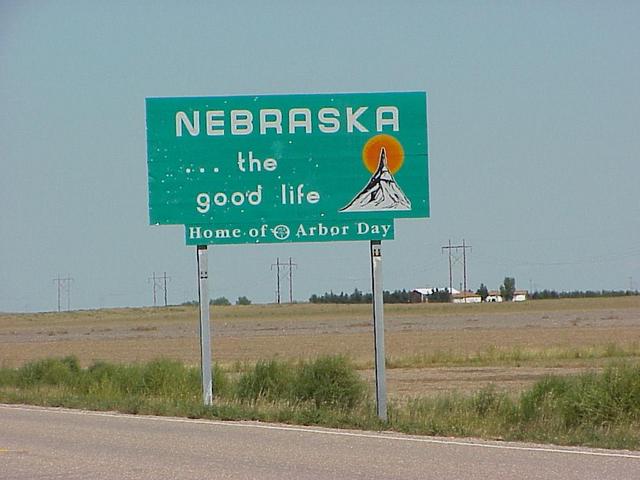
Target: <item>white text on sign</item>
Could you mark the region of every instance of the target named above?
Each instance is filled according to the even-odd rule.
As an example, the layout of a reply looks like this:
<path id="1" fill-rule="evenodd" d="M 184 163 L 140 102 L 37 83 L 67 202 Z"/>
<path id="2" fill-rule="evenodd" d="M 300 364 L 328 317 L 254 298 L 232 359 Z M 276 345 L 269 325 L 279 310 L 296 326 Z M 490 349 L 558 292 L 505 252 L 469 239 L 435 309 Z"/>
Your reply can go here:
<path id="1" fill-rule="evenodd" d="M 361 106 L 355 109 L 347 106 L 343 112 L 336 108 L 330 107 L 321 108 L 314 114 L 310 108 L 290 108 L 287 113 L 285 129 L 282 109 L 260 109 L 256 118 L 252 111 L 243 109 L 227 111 L 223 110 L 207 110 L 202 116 L 200 110 L 194 110 L 189 117 L 188 112 L 178 111 L 175 115 L 175 137 L 182 137 L 185 131 L 192 137 L 199 136 L 203 132 L 208 136 L 222 136 L 228 133 L 232 135 L 251 135 L 257 125 L 260 135 L 264 135 L 270 132 L 277 134 L 313 133 L 315 127 L 319 132 L 329 134 L 339 133 L 344 128 L 347 133 L 376 131 L 381 133 L 386 125 L 389 131 L 399 132 L 399 109 L 395 106 L 380 106 L 375 109 L 375 125 L 366 125 L 362 123 L 360 118 L 370 107 Z M 225 129 L 228 124 L 229 130 Z"/>

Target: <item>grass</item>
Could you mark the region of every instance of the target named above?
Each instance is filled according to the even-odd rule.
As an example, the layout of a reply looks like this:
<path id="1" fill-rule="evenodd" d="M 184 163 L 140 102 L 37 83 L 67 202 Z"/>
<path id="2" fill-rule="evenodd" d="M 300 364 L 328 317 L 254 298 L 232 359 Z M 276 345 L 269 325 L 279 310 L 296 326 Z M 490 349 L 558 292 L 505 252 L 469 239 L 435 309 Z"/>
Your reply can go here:
<path id="1" fill-rule="evenodd" d="M 607 448 L 637 449 L 640 445 L 640 368 L 623 365 L 609 366 L 602 374 L 585 374 L 564 377 L 550 376 L 536 383 L 533 387 L 514 398 L 490 386 L 474 394 L 465 396 L 449 395 L 426 399 L 415 399 L 403 409 L 392 412 L 392 423 L 401 431 L 419 434 L 466 436 L 477 436 L 485 438 L 573 445 L 584 445 Z"/>
<path id="2" fill-rule="evenodd" d="M 640 357 L 640 346 L 636 341 L 628 345 L 609 344 L 580 347 L 530 348 L 515 347 L 507 348 L 500 348 L 493 346 L 474 352 L 436 351 L 427 354 L 409 355 L 386 358 L 386 367 L 391 368 L 424 368 L 446 366 L 501 366 L 508 365 L 513 366 L 551 364 L 556 364 L 561 361 L 584 360 L 582 361 L 624 359 L 632 360 Z M 370 364 L 362 365 L 362 368 L 369 368 Z"/>
<path id="3" fill-rule="evenodd" d="M 83 369 L 75 357 L 39 360 L 16 368 L 0 368 L 0 401 L 137 413 L 205 418 L 258 420 L 298 424 L 371 429 L 386 429 L 415 434 L 463 436 L 614 448 L 640 449 L 640 366 L 620 363 L 610 365 L 603 372 L 564 377 L 550 376 L 539 381 L 529 389 L 516 396 L 501 392 L 491 386 L 469 395 L 453 394 L 416 398 L 401 404 L 392 402 L 389 407 L 389 420 L 384 424 L 377 419 L 371 397 L 351 362 L 342 355 L 295 362 L 261 361 L 239 374 L 231 375 L 217 368 L 214 372 L 215 405 L 207 408 L 201 404 L 200 370 L 175 361 L 163 359 L 141 364 L 119 365 L 99 361 Z"/>

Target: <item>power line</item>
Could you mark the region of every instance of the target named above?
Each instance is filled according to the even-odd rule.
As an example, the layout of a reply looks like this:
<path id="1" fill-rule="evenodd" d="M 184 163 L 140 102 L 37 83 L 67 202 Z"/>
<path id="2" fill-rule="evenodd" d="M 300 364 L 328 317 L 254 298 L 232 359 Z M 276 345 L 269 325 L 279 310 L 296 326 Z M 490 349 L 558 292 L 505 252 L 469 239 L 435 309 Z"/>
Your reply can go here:
<path id="1" fill-rule="evenodd" d="M 443 253 L 445 249 L 448 251 L 449 275 L 449 291 L 452 292 L 452 283 L 453 285 L 452 276 L 452 254 L 457 253 L 462 249 L 463 271 L 463 291 L 466 292 L 467 290 L 467 280 L 466 257 L 466 250 L 473 248 L 467 244 L 463 238 L 461 245 L 452 245 L 450 239 L 447 246 L 441 246 Z"/>
<path id="2" fill-rule="evenodd" d="M 285 264 L 280 264 L 279 257 L 277 257 L 277 259 L 276 264 L 271 264 L 271 271 L 275 265 L 276 269 L 276 276 L 277 280 L 276 287 L 276 300 L 277 304 L 281 304 L 280 285 L 280 268 L 285 266 L 283 265 Z"/>
<path id="3" fill-rule="evenodd" d="M 289 263 L 284 266 L 288 268 L 289 293 L 289 303 L 293 303 L 293 297 L 292 293 L 293 289 L 293 277 L 292 273 L 293 271 L 293 267 L 297 268 L 297 264 L 293 263 L 292 264 L 292 259 L 293 258 L 289 257 Z"/>
<path id="4" fill-rule="evenodd" d="M 160 285 L 157 283 L 159 279 L 156 278 L 156 276 L 155 272 L 153 272 L 153 276 L 148 278 L 148 283 L 152 283 L 153 299 L 153 307 L 157 306 L 157 289 Z"/>
<path id="5" fill-rule="evenodd" d="M 57 311 L 60 312 L 61 310 L 61 305 L 62 297 L 66 292 L 67 306 L 67 311 L 71 310 L 70 309 L 70 296 L 71 284 L 74 280 L 68 274 L 66 278 L 61 278 L 59 273 L 57 278 L 52 281 L 57 285 Z"/>
<path id="6" fill-rule="evenodd" d="M 148 283 L 151 283 L 152 287 L 153 295 L 153 306 L 157 307 L 158 291 L 163 291 L 164 305 L 165 307 L 168 306 L 168 292 L 167 283 L 172 279 L 164 271 L 162 276 L 157 276 L 154 271 L 152 276 L 148 278 Z"/>
<path id="7" fill-rule="evenodd" d="M 447 249 L 448 249 L 448 256 L 449 276 L 449 292 L 451 295 L 452 291 L 452 255 L 451 257 L 452 251 L 451 240 L 449 239 L 447 247 L 442 247 L 442 250 Z"/>
<path id="8" fill-rule="evenodd" d="M 275 263 L 270 265 L 273 272 L 275 266 L 276 272 L 276 301 L 279 305 L 281 302 L 281 284 L 280 273 L 281 269 L 288 269 L 289 302 L 289 303 L 293 303 L 293 270 L 295 266 L 297 269 L 297 264 L 293 262 L 291 257 L 289 257 L 288 263 L 281 263 L 278 256 Z"/>
<path id="9" fill-rule="evenodd" d="M 168 295 L 167 282 L 171 280 L 171 278 L 167 276 L 167 272 L 163 272 L 163 280 L 164 300 L 164 304 L 166 308 L 168 305 Z"/>

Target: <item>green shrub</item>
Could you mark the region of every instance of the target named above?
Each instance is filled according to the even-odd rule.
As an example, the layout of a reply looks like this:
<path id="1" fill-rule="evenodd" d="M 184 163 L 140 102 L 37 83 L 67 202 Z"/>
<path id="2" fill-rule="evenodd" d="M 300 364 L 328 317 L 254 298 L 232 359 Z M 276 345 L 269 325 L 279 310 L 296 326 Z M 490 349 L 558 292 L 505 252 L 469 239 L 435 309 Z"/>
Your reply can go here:
<path id="1" fill-rule="evenodd" d="M 230 395 L 230 383 L 227 374 L 215 363 L 212 370 L 213 382 L 213 386 L 214 396 L 219 397 L 226 397 Z M 200 369 L 197 368 L 192 369 L 192 374 L 194 374 L 197 381 L 201 392 L 201 384 L 202 386 Z"/>
<path id="2" fill-rule="evenodd" d="M 566 423 L 571 426 L 586 424 L 597 426 L 605 426 L 623 422 L 640 420 L 640 367 L 617 366 L 608 368 L 600 375 L 591 374 L 578 376 L 575 380 L 574 390 L 571 396 L 565 400 L 564 412 Z"/>
<path id="3" fill-rule="evenodd" d="M 486 417 L 492 415 L 500 415 L 507 412 L 512 408 L 512 404 L 506 394 L 502 393 L 498 393 L 493 385 L 489 385 L 476 393 L 470 399 L 473 411 L 480 417 Z"/>
<path id="4" fill-rule="evenodd" d="M 5 386 L 16 386 L 18 382 L 18 371 L 14 369 L 10 368 L 0 368 L 0 387 Z"/>
<path id="5" fill-rule="evenodd" d="M 165 397 L 169 399 L 197 399 L 201 394 L 201 376 L 200 369 L 195 367 L 188 367 L 177 361 L 165 359 L 158 359 L 145 364 L 123 365 L 116 365 L 103 362 L 95 362 L 87 371 L 88 380 L 85 382 L 94 394 L 101 391 L 108 392 L 116 392 L 122 395 L 136 395 Z M 224 372 L 215 366 L 212 373 L 214 394 L 218 395 L 226 393 L 228 381 Z"/>
<path id="6" fill-rule="evenodd" d="M 145 366 L 141 365 L 117 365 L 104 362 L 95 362 L 87 371 L 87 377 L 84 387 L 97 394 L 101 391 L 122 395 L 139 395 L 145 391 Z"/>
<path id="7" fill-rule="evenodd" d="M 57 359 L 53 358 L 40 360 L 26 364 L 17 371 L 17 385 L 23 387 L 38 385 L 70 385 L 77 384 L 80 380 L 81 372 L 77 358 L 70 356 L 62 359 Z"/>
<path id="8" fill-rule="evenodd" d="M 99 383 L 114 382 L 119 375 L 119 367 L 113 364 L 101 361 L 97 361 L 92 364 L 87 370 L 87 375 L 92 383 Z"/>
<path id="9" fill-rule="evenodd" d="M 366 385 L 360 377 L 351 363 L 344 356 L 335 356 L 331 357 L 321 357 L 313 361 L 302 363 L 299 367 L 294 386 L 294 395 L 297 400 L 313 402 L 317 408 L 324 407 L 334 407 L 340 409 L 350 409 L 362 403 L 365 399 Z"/>
<path id="10" fill-rule="evenodd" d="M 550 415 L 557 410 L 560 400 L 565 394 L 569 388 L 566 378 L 548 376 L 539 381 L 529 390 L 523 393 L 520 398 L 519 407 L 520 415 L 523 421 L 533 421 Z"/>
<path id="11" fill-rule="evenodd" d="M 520 412 L 524 421 L 535 421 L 554 420 L 567 428 L 589 425 L 595 427 L 604 427 L 615 424 L 621 425 L 627 422 L 640 420 L 640 367 L 624 366 L 625 365 L 609 367 L 600 374 L 590 373 L 569 377 L 549 377 L 536 383 L 533 388 L 522 395 L 520 401 Z"/>
<path id="12" fill-rule="evenodd" d="M 66 366 L 68 368 L 69 372 L 76 375 L 81 373 L 81 369 L 78 358 L 77 357 L 72 355 L 73 356 L 69 356 L 65 357 L 61 360 L 62 364 Z"/>
<path id="13" fill-rule="evenodd" d="M 178 397 L 186 395 L 194 395 L 198 393 L 199 383 L 190 381 L 194 378 L 188 374 L 188 368 L 178 361 L 166 359 L 160 359 L 149 362 L 145 365 L 143 371 L 143 389 L 141 393 L 169 397 Z"/>
<path id="14" fill-rule="evenodd" d="M 18 370 L 14 368 L 2 367 L 0 370 L 0 387 L 13 387 L 17 386 L 18 382 Z"/>
<path id="15" fill-rule="evenodd" d="M 253 370 L 245 373 L 239 378 L 236 388 L 236 395 L 239 400 L 254 402 L 259 399 L 262 398 L 272 401 L 288 399 L 291 397 L 291 389 L 294 376 L 290 366 L 281 362 L 274 360 L 269 361 L 261 361 L 257 362 Z"/>

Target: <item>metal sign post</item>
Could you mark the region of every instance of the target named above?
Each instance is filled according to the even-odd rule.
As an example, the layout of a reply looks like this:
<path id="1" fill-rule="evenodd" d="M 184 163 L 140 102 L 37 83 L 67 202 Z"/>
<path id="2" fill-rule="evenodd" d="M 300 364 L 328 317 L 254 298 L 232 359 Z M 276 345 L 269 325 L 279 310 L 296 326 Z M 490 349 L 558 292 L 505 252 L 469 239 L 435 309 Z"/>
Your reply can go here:
<path id="1" fill-rule="evenodd" d="M 381 241 L 373 239 L 370 243 L 372 279 L 374 332 L 375 360 L 376 396 L 377 414 L 382 421 L 387 421 L 387 398 L 385 365 L 384 332 L 383 293 L 382 266 L 382 260 Z"/>
<path id="2" fill-rule="evenodd" d="M 201 362 L 201 369 L 203 396 L 203 403 L 208 406 L 212 405 L 213 394 L 211 364 L 211 344 L 210 331 L 209 308 L 208 277 L 208 272 L 207 245 L 197 245 L 197 259 L 199 284 L 198 285 L 199 301 Z"/>

